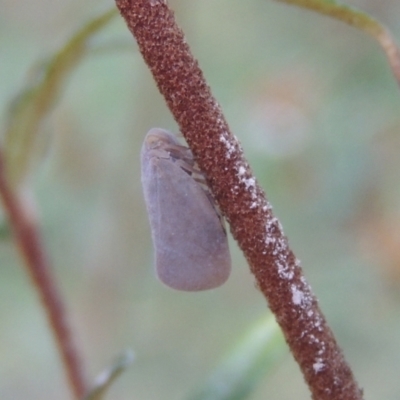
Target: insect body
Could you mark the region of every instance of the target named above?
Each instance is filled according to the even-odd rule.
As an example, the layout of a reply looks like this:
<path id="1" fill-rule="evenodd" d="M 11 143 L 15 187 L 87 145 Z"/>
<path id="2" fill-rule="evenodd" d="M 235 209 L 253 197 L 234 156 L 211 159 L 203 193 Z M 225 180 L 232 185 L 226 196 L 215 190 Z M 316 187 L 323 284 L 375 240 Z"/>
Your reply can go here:
<path id="1" fill-rule="evenodd" d="M 195 291 L 211 289 L 221 285 L 226 281 L 230 273 L 231 265 L 226 233 L 222 221 L 207 187 L 204 176 L 197 167 L 190 149 L 181 145 L 173 134 L 158 128 L 154 128 L 147 133 L 141 152 L 142 180 L 144 195 L 149 217 L 155 251 L 155 259 L 157 274 L 160 280 L 166 285 L 178 290 Z"/>

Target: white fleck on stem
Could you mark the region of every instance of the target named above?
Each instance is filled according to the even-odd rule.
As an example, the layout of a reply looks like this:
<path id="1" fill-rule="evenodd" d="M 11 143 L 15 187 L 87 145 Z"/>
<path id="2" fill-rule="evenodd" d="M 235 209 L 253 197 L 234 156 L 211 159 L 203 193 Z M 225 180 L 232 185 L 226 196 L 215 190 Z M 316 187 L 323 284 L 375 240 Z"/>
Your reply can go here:
<path id="1" fill-rule="evenodd" d="M 155 6 L 159 4 L 167 4 L 167 1 L 165 0 L 149 0 L 149 2 L 151 6 Z"/>

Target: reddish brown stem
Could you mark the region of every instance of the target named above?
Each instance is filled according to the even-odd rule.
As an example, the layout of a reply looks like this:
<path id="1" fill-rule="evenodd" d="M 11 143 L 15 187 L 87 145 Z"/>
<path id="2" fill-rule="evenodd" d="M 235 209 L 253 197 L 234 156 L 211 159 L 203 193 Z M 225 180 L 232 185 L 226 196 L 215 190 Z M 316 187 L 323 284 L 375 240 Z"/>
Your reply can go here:
<path id="1" fill-rule="evenodd" d="M 206 174 L 211 189 L 230 225 L 233 235 L 246 256 L 259 288 L 266 298 L 280 325 L 293 354 L 299 364 L 314 399 L 323 400 L 362 400 L 362 394 L 325 319 L 318 306 L 317 300 L 303 275 L 299 262 L 291 251 L 278 219 L 273 215 L 271 207 L 253 175 L 236 138 L 231 134 L 220 107 L 212 95 L 197 62 L 191 53 L 183 34 L 165 0 L 116 0 L 117 5 L 129 28 L 137 40 L 141 52 L 154 77 L 156 82 L 201 168 Z"/>
<path id="2" fill-rule="evenodd" d="M 41 241 L 37 225 L 21 199 L 12 189 L 8 183 L 5 175 L 3 157 L 2 151 L 0 149 L 0 196 L 11 227 L 19 250 L 24 259 L 27 270 L 38 292 L 47 314 L 47 317 L 55 338 L 62 361 L 68 377 L 68 381 L 75 398 L 80 400 L 85 392 L 85 387 L 81 363 L 76 349 L 73 343 L 71 332 L 68 325 L 64 306 L 58 289 L 51 273 L 51 268 L 43 247 Z"/>

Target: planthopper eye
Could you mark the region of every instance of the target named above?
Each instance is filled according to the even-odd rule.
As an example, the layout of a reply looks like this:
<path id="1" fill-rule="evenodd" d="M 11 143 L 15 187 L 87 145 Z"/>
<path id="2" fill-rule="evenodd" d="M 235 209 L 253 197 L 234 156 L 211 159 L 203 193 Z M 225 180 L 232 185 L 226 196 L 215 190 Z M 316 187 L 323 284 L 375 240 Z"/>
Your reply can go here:
<path id="1" fill-rule="evenodd" d="M 198 291 L 210 289 L 220 286 L 228 279 L 231 268 L 231 262 L 226 233 L 219 214 L 205 184 L 199 181 L 206 182 L 204 175 L 202 180 L 186 172 L 193 170 L 194 161 L 190 151 L 187 147 L 180 145 L 176 137 L 168 131 L 158 128 L 153 128 L 147 133 L 141 151 L 142 182 L 145 200 L 149 218 L 155 252 L 155 260 L 157 275 L 162 282 L 172 288 L 185 291 Z"/>

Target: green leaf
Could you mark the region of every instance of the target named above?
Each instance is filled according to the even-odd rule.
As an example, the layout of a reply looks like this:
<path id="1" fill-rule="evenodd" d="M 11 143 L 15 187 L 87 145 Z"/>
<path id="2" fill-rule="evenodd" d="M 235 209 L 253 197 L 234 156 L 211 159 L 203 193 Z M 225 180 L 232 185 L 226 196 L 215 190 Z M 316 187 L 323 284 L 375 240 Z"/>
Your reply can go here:
<path id="1" fill-rule="evenodd" d="M 38 139 L 44 121 L 56 103 L 67 80 L 89 48 L 88 43 L 89 39 L 106 25 L 117 13 L 116 9 L 113 9 L 87 23 L 68 41 L 64 47 L 42 66 L 40 75 L 30 86 L 23 89 L 16 97 L 11 105 L 8 116 L 8 122 L 4 140 L 5 165 L 7 177 L 13 186 L 18 186 L 26 180 L 33 167 L 38 150 Z"/>
<path id="2" fill-rule="evenodd" d="M 191 400 L 237 400 L 246 399 L 259 383 L 277 363 L 287 351 L 287 347 L 280 329 L 272 315 L 256 324 L 252 329 L 236 347 L 230 352 L 222 363 L 212 374 L 203 387 L 187 398 Z"/>
<path id="3" fill-rule="evenodd" d="M 128 350 L 121 356 L 109 367 L 104 370 L 96 379 L 94 386 L 84 398 L 83 400 L 103 400 L 107 392 L 110 387 L 114 382 L 132 363 L 134 359 L 134 356 L 132 352 Z"/>

